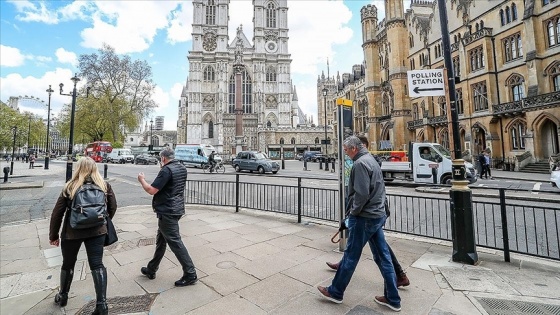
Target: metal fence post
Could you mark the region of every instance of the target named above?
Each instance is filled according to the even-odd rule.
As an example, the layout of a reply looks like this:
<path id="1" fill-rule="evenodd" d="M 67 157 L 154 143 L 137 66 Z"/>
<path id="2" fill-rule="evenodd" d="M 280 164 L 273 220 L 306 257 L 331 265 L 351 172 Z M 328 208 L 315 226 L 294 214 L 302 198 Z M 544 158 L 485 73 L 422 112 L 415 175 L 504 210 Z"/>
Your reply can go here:
<path id="1" fill-rule="evenodd" d="M 107 175 L 108 171 L 108 166 L 106 162 L 104 165 L 104 179 L 108 179 Z"/>
<path id="2" fill-rule="evenodd" d="M 300 223 L 303 221 L 301 220 L 302 214 L 302 208 L 301 210 L 302 204 L 302 197 L 301 195 L 302 191 L 301 182 L 301 177 L 298 177 L 298 208 L 297 212 L 298 218 L 298 223 Z"/>
<path id="3" fill-rule="evenodd" d="M 239 212 L 239 197 L 240 193 L 239 184 L 239 174 L 236 174 L 236 186 L 235 184 L 236 201 L 235 205 L 236 211 L 234 212 Z"/>
<path id="4" fill-rule="evenodd" d="M 504 254 L 504 258 L 505 262 L 510 262 L 509 240 L 508 229 L 507 217 L 505 199 L 505 189 L 500 187 L 499 191 L 500 205 L 501 214 L 502 228 L 503 240 Z"/>

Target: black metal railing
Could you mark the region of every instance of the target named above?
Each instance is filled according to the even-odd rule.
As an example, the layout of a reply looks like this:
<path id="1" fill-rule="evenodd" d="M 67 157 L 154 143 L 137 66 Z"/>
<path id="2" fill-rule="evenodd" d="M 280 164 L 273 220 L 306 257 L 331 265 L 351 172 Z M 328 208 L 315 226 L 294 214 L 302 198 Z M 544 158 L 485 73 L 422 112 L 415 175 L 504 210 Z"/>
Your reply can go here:
<path id="1" fill-rule="evenodd" d="M 542 199 L 538 202 L 506 199 L 506 191 L 514 197 L 518 192 L 501 188 L 487 191 L 496 197 L 478 198 L 472 202 L 475 231 L 475 238 L 477 246 L 492 248 L 504 251 L 504 260 L 509 261 L 510 252 L 560 260 L 560 199 L 552 195 L 549 201 Z M 250 175 L 236 175 L 231 181 L 224 180 L 216 181 L 193 179 L 187 180 L 186 203 L 233 207 L 238 211 L 243 208 L 294 215 L 298 217 L 297 221 L 301 223 L 303 217 L 332 221 L 339 221 L 339 197 L 336 179 L 308 178 L 297 177 L 291 185 L 261 183 Z M 417 196 L 391 194 L 387 194 L 391 207 L 391 215 L 384 226 L 386 230 L 444 240 L 452 241 L 450 198 L 421 195 Z"/>

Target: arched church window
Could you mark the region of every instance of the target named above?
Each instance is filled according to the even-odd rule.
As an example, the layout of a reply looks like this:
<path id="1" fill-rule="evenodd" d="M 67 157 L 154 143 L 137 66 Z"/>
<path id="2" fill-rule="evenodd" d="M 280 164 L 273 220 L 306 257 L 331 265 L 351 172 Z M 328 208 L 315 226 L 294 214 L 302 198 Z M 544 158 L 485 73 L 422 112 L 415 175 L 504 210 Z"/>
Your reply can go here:
<path id="1" fill-rule="evenodd" d="M 512 101 L 519 101 L 524 98 L 524 90 L 523 86 L 524 78 L 520 75 L 516 74 L 512 74 L 508 79 L 507 78 L 506 85 L 510 87 L 511 97 Z"/>
<path id="2" fill-rule="evenodd" d="M 314 141 L 315 144 L 319 144 L 320 141 L 318 137 L 316 137 Z"/>
<path id="3" fill-rule="evenodd" d="M 242 103 L 243 113 L 253 113 L 252 85 L 251 78 L 246 69 L 244 69 L 242 73 Z M 228 85 L 228 113 L 235 113 L 235 74 L 231 74 Z"/>
<path id="4" fill-rule="evenodd" d="M 212 82 L 215 81 L 215 72 L 213 67 L 211 66 L 206 66 L 203 73 L 203 80 L 206 81 Z"/>
<path id="5" fill-rule="evenodd" d="M 517 20 L 517 9 L 515 3 L 512 3 L 511 7 L 512 15 L 512 19 L 513 21 Z"/>
<path id="6" fill-rule="evenodd" d="M 440 98 L 439 96 L 438 102 L 440 110 L 440 116 L 447 116 L 447 109 L 446 98 L 442 96 Z"/>
<path id="7" fill-rule="evenodd" d="M 206 24 L 209 25 L 215 25 L 216 23 L 216 9 L 215 0 L 208 0 L 208 2 L 206 6 Z"/>
<path id="8" fill-rule="evenodd" d="M 273 2 L 269 2 L 266 9 L 266 27 L 271 28 L 276 28 L 276 23 L 277 15 L 276 8 Z"/>
<path id="9" fill-rule="evenodd" d="M 214 138 L 214 125 L 212 120 L 211 119 L 208 123 L 208 138 Z"/>
<path id="10" fill-rule="evenodd" d="M 508 7 L 506 7 L 505 11 L 506 19 L 506 23 L 510 23 L 511 21 L 511 17 L 510 8 Z"/>
<path id="11" fill-rule="evenodd" d="M 266 122 L 268 123 L 266 125 L 269 129 L 272 125 L 272 124 L 270 120 Z"/>
<path id="12" fill-rule="evenodd" d="M 275 66 L 268 66 L 266 72 L 266 81 L 269 82 L 276 82 L 277 79 L 276 70 L 274 67 Z"/>
<path id="13" fill-rule="evenodd" d="M 290 143 L 292 144 L 296 144 L 296 142 L 295 138 L 291 138 Z"/>
<path id="14" fill-rule="evenodd" d="M 515 123 L 514 123 L 510 129 L 510 134 L 512 147 L 514 150 L 521 149 L 525 149 L 525 142 L 524 137 L 526 130 L 526 126 L 524 122 L 523 121 L 519 121 Z"/>
<path id="15" fill-rule="evenodd" d="M 279 140 L 280 144 L 285 144 L 285 142 L 284 138 L 280 138 L 280 142 Z"/>
<path id="16" fill-rule="evenodd" d="M 418 104 L 416 103 L 414 104 L 413 105 L 413 109 L 412 113 L 413 117 L 413 120 L 418 120 L 419 118 Z"/>
<path id="17" fill-rule="evenodd" d="M 506 24 L 504 12 L 505 11 L 501 10 L 500 11 L 499 13 L 500 17 L 501 26 L 504 26 Z"/>

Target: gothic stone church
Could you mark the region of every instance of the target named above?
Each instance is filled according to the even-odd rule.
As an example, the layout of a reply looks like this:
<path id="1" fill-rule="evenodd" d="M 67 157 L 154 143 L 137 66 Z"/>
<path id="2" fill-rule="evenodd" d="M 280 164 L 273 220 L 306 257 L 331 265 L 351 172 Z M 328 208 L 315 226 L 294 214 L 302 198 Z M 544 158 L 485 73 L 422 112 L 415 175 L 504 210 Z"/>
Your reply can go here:
<path id="1" fill-rule="evenodd" d="M 179 106 L 178 143 L 200 144 L 212 144 L 220 154 L 231 154 L 247 149 L 267 151 L 267 137 L 260 133 L 283 129 L 291 129 L 302 122 L 295 89 L 291 80 L 291 57 L 288 50 L 287 0 L 253 0 L 254 36 L 251 43 L 244 34 L 242 24 L 237 29 L 236 35 L 231 41 L 228 35 L 229 0 L 193 0 L 194 11 L 192 40 L 193 46 L 188 55 L 189 65 L 189 75 L 183 90 Z"/>

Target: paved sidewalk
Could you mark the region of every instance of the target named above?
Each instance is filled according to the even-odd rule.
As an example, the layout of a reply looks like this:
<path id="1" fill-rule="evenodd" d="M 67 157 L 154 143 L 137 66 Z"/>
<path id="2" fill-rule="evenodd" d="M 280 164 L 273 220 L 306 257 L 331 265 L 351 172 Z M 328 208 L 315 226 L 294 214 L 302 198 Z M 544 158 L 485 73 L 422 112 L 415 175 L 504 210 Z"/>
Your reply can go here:
<path id="1" fill-rule="evenodd" d="M 392 314 L 391 310 L 376 304 L 373 298 L 383 292 L 382 280 L 367 248 L 347 290 L 342 304 L 334 304 L 321 298 L 315 286 L 329 284 L 335 274 L 324 265 L 326 261 L 336 261 L 342 256 L 330 239 L 337 227 L 311 222 L 296 224 L 294 218 L 244 210 L 237 214 L 230 208 L 186 206 L 187 216 L 180 221 L 183 238 L 197 268 L 199 282 L 193 286 L 177 288 L 172 285 L 181 275 L 181 269 L 173 254 L 168 251 L 155 280 L 149 280 L 138 272 L 153 255 L 156 219 L 148 205 L 119 208 L 114 220 L 121 241 L 106 248 L 104 262 L 108 269 L 109 286 L 108 291 L 111 314 L 368 314 Z M 479 248 L 480 265 L 470 266 L 450 262 L 451 250 L 448 243 L 387 233 L 388 240 L 411 280 L 411 285 L 401 290 L 402 314 L 487 314 L 500 303 L 520 308 L 547 309 L 550 314 L 558 314 L 560 310 L 560 262 L 513 255 L 511 263 L 504 263 L 501 252 Z M 60 309 L 53 302 L 59 282 L 60 249 L 48 245 L 48 220 L 39 220 L 16 226 L 5 226 L 0 229 L 0 314 L 79 314 L 93 303 L 95 296 L 85 252 L 80 253 L 67 307 Z"/>

